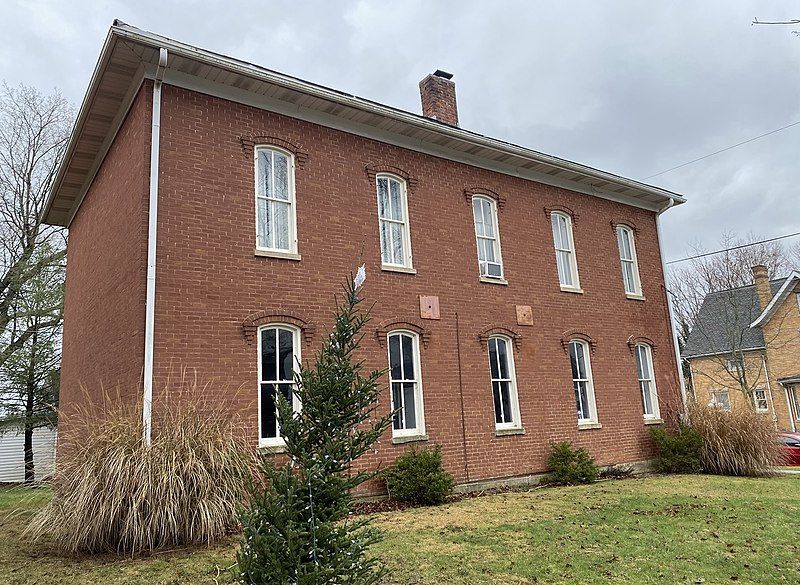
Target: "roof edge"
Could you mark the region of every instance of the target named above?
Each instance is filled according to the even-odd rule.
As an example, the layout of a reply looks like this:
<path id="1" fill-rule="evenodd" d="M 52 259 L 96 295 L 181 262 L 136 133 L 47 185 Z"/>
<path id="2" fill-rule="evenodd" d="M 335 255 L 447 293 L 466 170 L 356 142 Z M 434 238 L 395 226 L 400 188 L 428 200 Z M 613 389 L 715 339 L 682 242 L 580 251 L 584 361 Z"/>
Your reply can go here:
<path id="1" fill-rule="evenodd" d="M 750 326 L 752 328 L 758 327 L 763 325 L 772 318 L 777 309 L 786 299 L 795 285 L 800 281 L 800 272 L 794 271 L 786 278 L 784 283 L 778 291 L 772 298 L 770 302 L 760 315 Z"/>

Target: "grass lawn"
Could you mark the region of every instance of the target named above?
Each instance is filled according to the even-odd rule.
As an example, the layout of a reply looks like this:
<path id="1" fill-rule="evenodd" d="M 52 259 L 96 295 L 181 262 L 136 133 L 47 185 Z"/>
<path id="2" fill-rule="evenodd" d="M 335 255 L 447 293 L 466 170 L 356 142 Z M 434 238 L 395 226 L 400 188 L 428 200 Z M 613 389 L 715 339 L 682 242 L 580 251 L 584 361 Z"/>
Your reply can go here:
<path id="1" fill-rule="evenodd" d="M 800 583 L 800 550 L 796 533 L 800 509 L 800 477 L 792 476 L 768 479 L 737 479 L 708 476 L 667 476 L 603 482 L 589 486 L 540 489 L 468 499 L 445 506 L 378 514 L 374 517 L 387 538 L 374 549 L 392 569 L 390 584 L 510 584 L 595 582 L 635 583 L 652 582 L 683 583 Z M 111 557 L 63 558 L 23 542 L 19 535 L 31 513 L 49 497 L 48 491 L 15 489 L 0 490 L 0 583 L 231 583 L 236 540 L 215 547 L 167 552 L 135 560 Z"/>

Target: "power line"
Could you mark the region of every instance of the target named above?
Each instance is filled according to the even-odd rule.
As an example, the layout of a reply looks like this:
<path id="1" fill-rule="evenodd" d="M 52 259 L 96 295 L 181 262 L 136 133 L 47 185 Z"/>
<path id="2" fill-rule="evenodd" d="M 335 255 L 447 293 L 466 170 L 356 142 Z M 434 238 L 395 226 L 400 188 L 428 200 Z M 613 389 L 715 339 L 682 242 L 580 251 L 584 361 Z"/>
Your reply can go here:
<path id="1" fill-rule="evenodd" d="M 692 164 L 730 150 L 787 129 L 800 124 L 800 120 L 795 122 L 738 143 L 706 155 L 670 168 L 652 175 L 646 177 L 641 180 L 647 180 L 667 173 Z"/>
<path id="2" fill-rule="evenodd" d="M 756 245 L 767 243 L 800 235 L 800 232 L 793 233 L 746 244 L 744 244 L 731 247 L 684 258 L 673 260 L 666 262 L 667 265 L 673 264 L 717 254 L 725 252 L 744 248 Z"/>

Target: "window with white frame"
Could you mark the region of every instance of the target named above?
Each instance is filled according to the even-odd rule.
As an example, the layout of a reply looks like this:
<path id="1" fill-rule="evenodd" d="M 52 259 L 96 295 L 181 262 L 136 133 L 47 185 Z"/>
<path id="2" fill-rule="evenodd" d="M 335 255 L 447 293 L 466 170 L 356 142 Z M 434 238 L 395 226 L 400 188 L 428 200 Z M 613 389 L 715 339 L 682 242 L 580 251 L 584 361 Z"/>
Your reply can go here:
<path id="1" fill-rule="evenodd" d="M 569 351 L 577 416 L 579 424 L 597 422 L 597 417 L 588 343 L 582 340 L 574 340 L 569 343 Z"/>
<path id="2" fill-rule="evenodd" d="M 642 291 L 635 246 L 634 233 L 632 229 L 627 226 L 619 225 L 617 229 L 618 245 L 620 257 L 624 287 L 626 294 L 633 295 L 641 295 Z"/>
<path id="3" fill-rule="evenodd" d="M 786 388 L 787 396 L 794 420 L 800 422 L 800 397 L 798 397 L 798 385 L 793 385 Z"/>
<path id="4" fill-rule="evenodd" d="M 472 201 L 480 277 L 503 279 L 503 267 L 501 254 L 496 202 L 492 198 L 475 196 Z"/>
<path id="5" fill-rule="evenodd" d="M 415 436 L 424 434 L 424 418 L 421 373 L 418 334 L 407 331 L 396 331 L 388 334 L 389 372 L 393 418 L 392 426 L 394 436 Z"/>
<path id="6" fill-rule="evenodd" d="M 285 253 L 297 253 L 297 248 L 294 175 L 294 160 L 292 155 L 279 149 L 264 146 L 255 148 L 256 188 L 256 246 L 258 250 Z"/>
<path id="7" fill-rule="evenodd" d="M 742 378 L 744 370 L 744 364 L 742 358 L 735 358 L 733 359 L 727 359 L 725 365 L 726 369 L 731 375 L 735 376 L 737 380 Z"/>
<path id="8" fill-rule="evenodd" d="M 730 398 L 729 391 L 725 390 L 720 390 L 711 392 L 711 400 L 709 406 L 720 409 L 726 411 L 731 411 L 731 403 Z"/>
<path id="9" fill-rule="evenodd" d="M 757 389 L 753 390 L 753 401 L 755 408 L 756 412 L 768 412 L 769 409 L 768 404 L 767 394 L 766 390 L 762 388 Z"/>
<path id="10" fill-rule="evenodd" d="M 300 356 L 300 331 L 295 327 L 279 324 L 262 326 L 259 330 L 258 358 L 259 398 L 259 436 L 261 445 L 283 445 L 277 415 L 276 393 L 280 392 L 285 398 L 291 402 L 295 411 L 299 411 L 300 404 L 294 392 L 295 384 L 294 375 L 298 367 Z"/>
<path id="11" fill-rule="evenodd" d="M 406 182 L 392 175 L 381 175 L 376 176 L 382 265 L 388 267 L 405 268 L 412 269 L 412 259 L 406 189 Z"/>
<path id="12" fill-rule="evenodd" d="M 659 406 L 656 386 L 653 372 L 652 349 L 648 344 L 637 344 L 635 347 L 635 353 L 638 379 L 643 403 L 643 415 L 645 419 L 656 419 L 660 418 Z"/>
<path id="13" fill-rule="evenodd" d="M 497 430 L 521 428 L 512 346 L 510 339 L 502 336 L 493 336 L 488 339 L 488 350 L 495 416 L 495 425 Z"/>
<path id="14" fill-rule="evenodd" d="M 560 285 L 565 288 L 580 289 L 574 243 L 571 217 L 565 213 L 553 212 L 551 215 L 551 220 L 556 256 L 559 279 Z"/>

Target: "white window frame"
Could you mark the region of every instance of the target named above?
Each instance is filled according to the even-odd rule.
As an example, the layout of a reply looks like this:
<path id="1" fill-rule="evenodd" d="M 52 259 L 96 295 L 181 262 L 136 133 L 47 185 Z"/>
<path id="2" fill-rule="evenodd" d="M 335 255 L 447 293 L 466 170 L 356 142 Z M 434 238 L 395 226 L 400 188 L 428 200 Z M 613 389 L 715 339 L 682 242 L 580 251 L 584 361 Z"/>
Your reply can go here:
<path id="1" fill-rule="evenodd" d="M 576 251 L 571 215 L 562 212 L 554 211 L 551 214 L 551 228 L 553 233 L 553 237 L 559 283 L 562 290 L 573 291 L 581 291 L 577 262 Z M 569 273 L 572 283 L 568 284 L 564 282 L 566 274 L 562 274 L 561 264 L 559 260 L 560 253 L 569 253 Z M 564 247 L 564 243 L 561 234 L 561 229 L 560 221 L 565 221 L 566 232 L 569 239 L 568 247 Z M 561 240 L 561 247 L 559 247 L 559 240 Z"/>
<path id="2" fill-rule="evenodd" d="M 277 328 L 292 332 L 293 340 L 293 376 L 298 373 L 301 356 L 301 330 L 295 326 L 284 323 L 270 323 L 259 327 L 257 333 L 257 395 L 258 423 L 257 434 L 259 447 L 280 447 L 285 445 L 285 441 L 280 432 L 280 427 L 276 419 L 276 437 L 261 437 L 262 430 L 261 385 L 270 383 L 276 386 L 280 383 L 288 383 L 284 381 L 268 381 L 262 380 L 262 331 Z M 292 405 L 296 413 L 301 412 L 301 405 L 297 395 L 293 392 Z M 296 383 L 292 380 L 292 386 L 296 388 Z"/>
<path id="3" fill-rule="evenodd" d="M 636 247 L 634 230 L 626 225 L 617 225 L 617 231 L 618 247 L 622 272 L 623 284 L 626 294 L 633 296 L 642 296 L 642 287 L 640 277 Z M 623 239 L 626 235 L 630 246 L 631 257 L 627 259 L 624 255 Z M 629 283 L 627 274 L 625 269 L 626 265 L 630 265 L 633 282 Z"/>
<path id="4" fill-rule="evenodd" d="M 585 377 L 581 378 L 572 377 L 572 381 L 573 397 L 574 399 L 575 387 L 576 383 L 586 383 L 586 388 L 587 404 L 589 411 L 589 417 L 581 418 L 577 407 L 577 400 L 575 405 L 576 409 L 575 411 L 579 426 L 598 423 L 598 419 L 595 396 L 590 354 L 590 348 L 589 343 L 581 339 L 572 339 L 569 343 L 570 372 L 572 376 L 572 367 L 573 345 L 580 345 L 583 350 L 585 369 Z"/>
<path id="5" fill-rule="evenodd" d="M 642 396 L 643 418 L 647 420 L 656 420 L 660 419 L 660 409 L 652 356 L 652 348 L 649 344 L 641 343 L 634 347 L 637 370 L 637 376 L 641 394 Z M 645 384 L 649 384 L 650 390 L 650 399 L 653 412 L 649 414 L 644 411 L 646 402 L 644 398 L 644 391 Z M 645 378 L 641 377 L 641 371 L 640 362 L 643 353 L 644 363 L 647 367 L 649 378 Z"/>
<path id="6" fill-rule="evenodd" d="M 292 152 L 270 145 L 259 145 L 254 148 L 254 178 L 256 250 L 279 256 L 283 255 L 296 256 L 298 251 L 295 175 L 295 158 Z M 263 246 L 259 246 L 259 200 L 272 201 L 289 205 L 288 218 L 288 232 L 289 248 L 282 248 Z M 274 197 L 268 197 L 264 195 L 259 195 L 259 154 L 263 151 L 270 151 L 288 157 L 288 201 Z M 273 193 L 274 191 L 274 162 L 272 175 L 273 180 Z M 268 213 L 270 207 L 268 202 Z"/>
<path id="7" fill-rule="evenodd" d="M 756 412 L 760 413 L 764 413 L 769 412 L 769 404 L 767 392 L 766 388 L 760 387 L 762 388 L 756 388 L 752 391 L 754 407 Z M 758 393 L 763 393 L 763 398 L 758 398 Z M 762 401 L 764 405 L 762 409 L 759 405 Z"/>
<path id="8" fill-rule="evenodd" d="M 393 380 L 391 370 L 391 353 L 390 340 L 393 335 L 405 335 L 410 337 L 412 341 L 412 350 L 415 363 L 415 399 L 416 428 L 410 429 L 394 429 L 394 420 L 392 420 L 392 437 L 408 437 L 425 436 L 424 398 L 423 393 L 421 358 L 419 343 L 419 335 L 415 332 L 403 329 L 396 329 L 389 332 L 386 337 L 387 347 L 387 359 L 389 366 L 388 374 L 390 403 L 392 412 L 398 407 L 394 402 L 394 393 L 392 387 L 393 382 L 406 383 L 413 381 L 404 379 L 398 380 Z M 400 420 L 405 424 L 404 415 Z M 401 361 L 401 372 L 404 374 Z M 401 359 L 402 361 L 402 343 L 401 345 Z"/>
<path id="9" fill-rule="evenodd" d="M 727 412 L 730 412 L 732 409 L 732 405 L 730 397 L 730 393 L 728 390 L 723 389 L 719 390 L 711 391 L 711 398 L 709 406 L 713 408 L 717 408 Z M 724 401 L 719 399 L 723 394 L 727 399 Z"/>
<path id="10" fill-rule="evenodd" d="M 379 233 L 379 239 L 382 268 L 389 270 L 400 270 L 413 271 L 413 257 L 411 245 L 409 209 L 407 199 L 407 182 L 401 177 L 388 173 L 377 173 L 375 183 Z M 384 223 L 400 225 L 402 229 L 403 251 L 403 263 L 399 264 L 392 262 L 384 262 L 383 257 L 384 245 L 382 227 Z M 380 194 L 378 186 L 381 179 L 387 180 L 387 193 L 389 197 L 389 202 L 391 206 L 391 181 L 399 183 L 401 194 L 402 220 L 382 217 L 380 209 Z"/>
<path id="11" fill-rule="evenodd" d="M 489 360 L 489 374 L 491 386 L 492 406 L 492 417 L 495 422 L 495 427 L 496 431 L 510 430 L 517 430 L 522 428 L 519 406 L 515 366 L 513 340 L 507 336 L 501 335 L 493 335 L 487 339 L 487 356 Z M 509 401 L 511 409 L 511 421 L 498 423 L 496 419 L 494 399 L 494 382 L 507 382 L 509 387 Z M 491 344 L 494 339 L 494 343 L 503 342 L 506 346 L 506 353 L 508 360 L 507 366 L 508 370 L 508 378 L 494 378 L 492 374 L 491 359 Z M 498 375 L 500 374 L 500 365 L 498 361 L 497 367 Z M 499 352 L 497 352 L 498 358 L 499 361 Z"/>
<path id="12" fill-rule="evenodd" d="M 471 200 L 471 205 L 473 213 L 473 225 L 476 241 L 476 251 L 478 260 L 479 274 L 481 279 L 486 279 L 490 281 L 504 281 L 505 277 L 499 229 L 499 223 L 497 202 L 493 198 L 479 195 L 474 195 Z M 478 234 L 478 226 L 475 215 L 475 202 L 488 203 L 491 216 L 491 221 L 494 237 L 490 237 Z M 494 262 L 480 261 L 480 240 L 484 240 L 492 242 L 496 260 Z M 489 263 L 499 265 L 500 275 L 489 275 L 488 268 Z M 485 219 L 482 208 L 482 219 Z M 488 267 L 484 273 L 484 265 Z"/>

